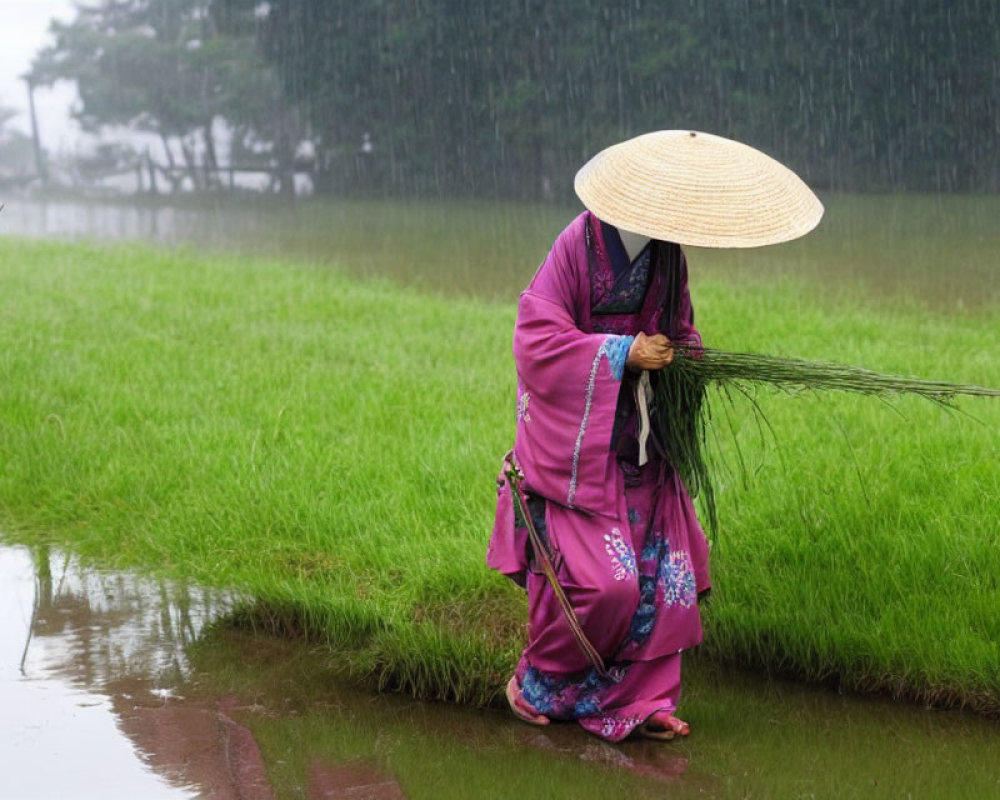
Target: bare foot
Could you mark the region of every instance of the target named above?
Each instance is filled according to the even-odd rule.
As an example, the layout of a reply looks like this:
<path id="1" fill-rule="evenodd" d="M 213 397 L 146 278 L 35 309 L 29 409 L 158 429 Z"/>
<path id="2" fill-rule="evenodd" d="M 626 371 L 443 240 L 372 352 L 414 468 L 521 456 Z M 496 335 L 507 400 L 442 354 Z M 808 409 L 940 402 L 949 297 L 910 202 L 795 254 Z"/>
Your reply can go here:
<path id="1" fill-rule="evenodd" d="M 506 698 L 511 709 L 516 716 L 528 723 L 542 726 L 550 724 L 549 718 L 542 714 L 532 705 L 524 699 L 522 690 L 517 683 L 516 678 L 512 676 L 505 689 Z"/>
<path id="2" fill-rule="evenodd" d="M 682 720 L 665 711 L 658 711 L 651 715 L 639 728 L 640 734 L 648 738 L 668 740 L 678 736 L 687 736 L 690 732 L 690 726 Z"/>

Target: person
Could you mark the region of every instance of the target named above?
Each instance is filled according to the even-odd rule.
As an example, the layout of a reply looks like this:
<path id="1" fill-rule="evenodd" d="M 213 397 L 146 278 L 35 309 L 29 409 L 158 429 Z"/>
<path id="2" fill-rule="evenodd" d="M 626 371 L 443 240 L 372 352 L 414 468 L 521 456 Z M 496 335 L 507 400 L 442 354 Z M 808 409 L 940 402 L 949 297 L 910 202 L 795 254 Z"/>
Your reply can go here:
<path id="1" fill-rule="evenodd" d="M 710 590 L 709 547 L 687 489 L 658 440 L 653 384 L 681 347 L 696 358 L 701 342 L 691 305 L 686 260 L 680 245 L 750 246 L 795 238 L 818 224 L 823 206 L 792 172 L 755 149 L 722 137 L 687 131 L 659 131 L 623 142 L 599 153 L 578 172 L 574 185 L 586 209 L 563 230 L 519 301 L 513 343 L 517 380 L 517 430 L 498 480 L 496 516 L 486 563 L 526 588 L 529 601 L 528 641 L 505 691 L 512 711 L 526 722 L 543 725 L 553 720 L 575 720 L 586 730 L 614 742 L 634 733 L 659 740 L 689 735 L 690 726 L 675 715 L 680 696 L 682 653 L 702 641 L 699 601 Z M 532 525 L 544 554 L 531 545 L 528 526 Z"/>

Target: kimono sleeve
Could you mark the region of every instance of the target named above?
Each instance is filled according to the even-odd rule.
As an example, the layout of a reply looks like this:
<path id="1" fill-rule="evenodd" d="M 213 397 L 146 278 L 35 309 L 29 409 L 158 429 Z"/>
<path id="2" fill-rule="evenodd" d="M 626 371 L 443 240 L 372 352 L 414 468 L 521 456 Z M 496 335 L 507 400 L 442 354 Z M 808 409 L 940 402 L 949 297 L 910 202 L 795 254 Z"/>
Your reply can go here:
<path id="1" fill-rule="evenodd" d="M 676 343 L 699 348 L 702 347 L 702 338 L 694 323 L 694 314 L 690 294 L 686 258 L 681 254 L 681 295 L 677 311 L 677 315 L 675 323 L 676 329 L 674 337 Z"/>
<path id="2" fill-rule="evenodd" d="M 578 303 L 573 291 L 572 266 L 559 259 L 557 250 L 520 300 L 514 338 L 514 354 L 518 375 L 518 423 L 515 453 L 530 490 L 564 506 L 609 515 L 617 513 L 620 477 L 609 454 L 623 361 L 632 338 L 580 330 L 575 314 Z"/>

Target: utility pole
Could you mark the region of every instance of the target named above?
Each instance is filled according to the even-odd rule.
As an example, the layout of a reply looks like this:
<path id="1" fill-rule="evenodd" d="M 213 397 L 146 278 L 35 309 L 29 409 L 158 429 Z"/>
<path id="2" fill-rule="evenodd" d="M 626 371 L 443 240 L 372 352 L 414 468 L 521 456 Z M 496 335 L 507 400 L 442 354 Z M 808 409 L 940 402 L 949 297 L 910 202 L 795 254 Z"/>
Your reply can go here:
<path id="1" fill-rule="evenodd" d="M 30 73 L 21 76 L 26 83 L 28 94 L 36 170 L 43 186 L 48 185 L 49 179 L 47 167 L 41 145 L 33 93 L 34 89 L 34 84 Z"/>

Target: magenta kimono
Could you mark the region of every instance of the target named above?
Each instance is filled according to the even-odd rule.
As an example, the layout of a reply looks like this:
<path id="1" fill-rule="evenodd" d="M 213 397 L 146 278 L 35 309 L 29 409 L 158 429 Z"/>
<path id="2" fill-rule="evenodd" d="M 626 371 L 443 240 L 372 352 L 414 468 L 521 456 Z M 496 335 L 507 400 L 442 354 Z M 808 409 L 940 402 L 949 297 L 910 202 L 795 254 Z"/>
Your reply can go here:
<path id="1" fill-rule="evenodd" d="M 581 652 L 546 580 L 534 564 L 525 528 L 517 523 L 508 484 L 500 480 L 495 524 L 486 563 L 526 586 L 529 597 L 529 640 L 514 674 L 526 700 L 551 719 L 577 719 L 584 728 L 609 740 L 621 740 L 656 711 L 673 712 L 679 699 L 681 651 L 702 641 L 698 596 L 710 587 L 707 544 L 687 492 L 643 423 L 645 400 L 635 392 L 640 378 L 624 366 L 635 333 L 666 333 L 673 342 L 701 344 L 693 323 L 683 256 L 676 244 L 653 241 L 633 261 L 628 259 L 616 230 L 585 211 L 564 230 L 520 300 L 514 336 L 514 352 L 518 378 L 517 423 L 514 457 L 523 474 L 530 515 L 552 551 L 559 578 L 589 639 L 605 660 L 610 678 L 600 677 Z"/>

